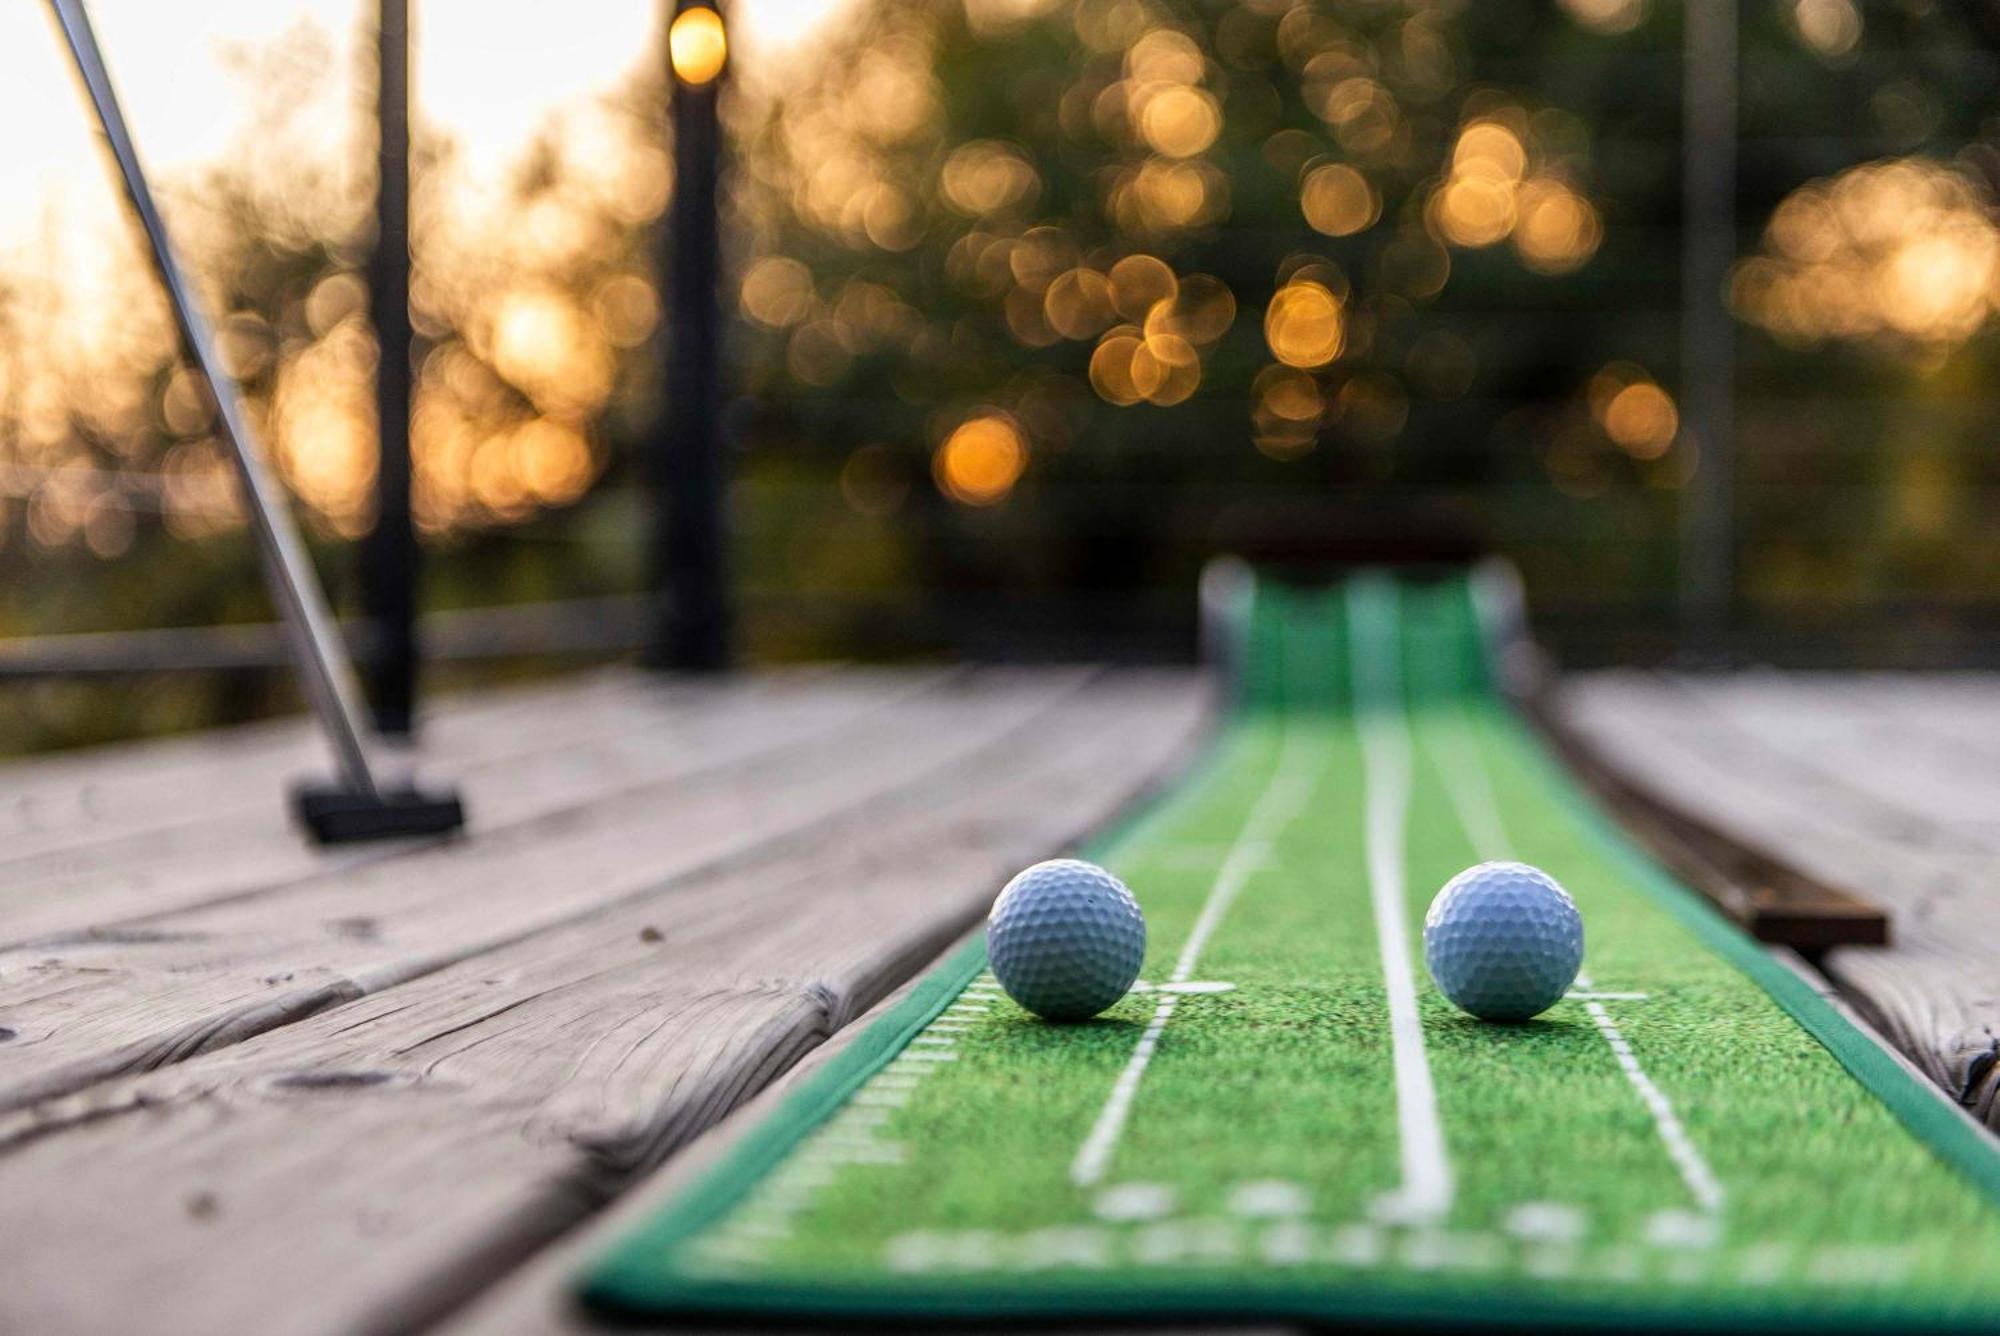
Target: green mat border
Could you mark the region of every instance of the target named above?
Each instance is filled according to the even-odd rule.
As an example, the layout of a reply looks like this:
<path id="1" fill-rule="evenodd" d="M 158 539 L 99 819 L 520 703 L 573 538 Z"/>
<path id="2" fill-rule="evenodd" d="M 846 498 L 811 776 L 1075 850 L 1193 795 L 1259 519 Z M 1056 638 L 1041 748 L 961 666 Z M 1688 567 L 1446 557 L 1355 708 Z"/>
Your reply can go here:
<path id="1" fill-rule="evenodd" d="M 1484 1294 L 1450 1281 L 1435 1296 L 1369 1281 L 1268 1285 L 1204 1280 L 1185 1283 L 999 1279 L 782 1282 L 697 1277 L 675 1271 L 675 1249 L 720 1216 L 940 1014 L 987 963 L 983 934 L 960 946 L 655 1217 L 631 1232 L 587 1269 L 577 1292 L 587 1307 L 614 1318 L 681 1316 L 802 1322 L 821 1318 L 926 1321 L 998 1319 L 1286 1319 L 1458 1324 L 1488 1329 L 1620 1327 L 1647 1331 L 1739 1328 L 1766 1331 L 1993 1331 L 1996 1318 L 1880 1300 L 1825 1306 L 1788 1299 L 1765 1305 L 1692 1296 L 1672 1303 Z M 1502 696 L 1494 692 L 1471 703 L 1496 715 L 1542 780 L 1576 794 L 1566 813 L 1651 899 L 1711 950 L 1747 975 L 1935 1154 L 2000 1206 L 2000 1146 L 1812 988 L 1641 851 Z M 1189 768 L 1142 810 L 1085 845 L 1097 857 L 1137 838 L 1212 776 L 1239 737 L 1231 727 L 1249 712 L 1230 708 Z"/>

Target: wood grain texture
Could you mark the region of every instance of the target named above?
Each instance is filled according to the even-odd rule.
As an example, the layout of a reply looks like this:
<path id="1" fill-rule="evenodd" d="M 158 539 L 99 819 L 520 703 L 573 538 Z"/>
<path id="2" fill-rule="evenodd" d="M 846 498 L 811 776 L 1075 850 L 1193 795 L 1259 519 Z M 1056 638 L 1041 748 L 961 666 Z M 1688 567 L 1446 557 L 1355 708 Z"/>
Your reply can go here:
<path id="1" fill-rule="evenodd" d="M 1799 950 L 1817 951 L 1844 945 L 1882 946 L 1890 940 L 1890 915 L 1882 906 L 1844 887 L 1810 875 L 1774 853 L 1762 838 L 1752 844 L 1744 832 L 1724 833 L 1685 805 L 1673 791 L 1635 776 L 1617 759 L 1608 757 L 1538 698 L 1524 703 L 1529 715 L 1572 771 L 1660 861 L 1758 940 Z"/>
<path id="2" fill-rule="evenodd" d="M 793 1091 L 845 1051 L 866 1028 L 902 1001 L 922 976 L 920 971 L 885 995 L 865 1013 L 835 1032 L 787 1071 L 710 1128 L 581 1227 L 566 1234 L 441 1320 L 433 1330 L 440 1336 L 599 1336 L 607 1329 L 574 1301 L 571 1290 L 581 1269 L 651 1217 L 710 1168 Z M 699 1327 L 677 1324 L 669 1328 L 633 1327 L 628 1330 L 701 1331 Z M 959 944 L 953 943 L 938 954 L 948 956 Z"/>
<path id="3" fill-rule="evenodd" d="M 0 764 L 0 868 L 54 850 L 206 821 L 245 808 L 283 812 L 284 785 L 301 774 L 330 773 L 332 763 L 313 724 L 302 716 L 178 736 L 20 758 Z M 632 670 L 608 670 L 550 683 L 444 697 L 424 728 L 425 755 L 445 764 L 507 750 L 520 735 L 530 748 L 552 728 L 616 714 L 634 694 L 687 692 L 698 688 L 652 684 Z"/>
<path id="4" fill-rule="evenodd" d="M 1892 704 L 1903 693 L 1888 683 L 1865 690 L 1813 675 L 1762 672 L 1733 675 L 1726 683 L 1682 676 L 1671 682 L 1697 699 L 1731 730 L 1785 760 L 1799 780 L 1817 789 L 1834 788 L 1854 799 L 1850 811 L 1872 835 L 1901 844 L 2000 854 L 2000 783 L 1995 761 L 1966 743 L 2000 742 L 2000 723 L 1984 738 L 1968 727 L 1977 717 L 1962 719 L 1956 736 L 1913 727 Z"/>
<path id="5" fill-rule="evenodd" d="M 460 838 L 483 839 L 518 823 L 547 819 L 633 785 L 720 766 L 834 726 L 944 680 L 941 674 L 856 672 L 825 683 L 806 675 L 777 676 L 724 685 L 677 682 L 648 686 L 639 679 L 579 691 L 579 699 L 523 700 L 520 712 L 467 712 L 406 764 L 458 784 L 469 809 L 469 826 Z M 0 861 L 0 949 L 61 947 L 67 941 L 143 930 L 139 921 L 407 856 L 423 847 L 413 840 L 323 849 L 312 845 L 286 818 L 283 779 L 264 775 L 265 790 L 240 803 L 210 802 L 206 796 L 234 785 L 225 751 L 201 769 L 174 768 L 145 777 L 146 791 L 176 794 L 181 820 L 111 833 L 93 824 L 86 839 Z"/>
<path id="6" fill-rule="evenodd" d="M 852 1024 L 839 1031 L 763 1091 L 705 1133 L 596 1218 L 537 1254 L 434 1328 L 438 1336 L 601 1336 L 610 1328 L 577 1305 L 572 1295 L 576 1278 L 588 1264 L 650 1218 L 712 1166 L 795 1089 L 841 1053 L 871 1023 L 899 1003 L 912 985 L 905 983 Z M 1130 1336 L 1172 1336 L 1181 1329 L 1210 1336 L 1291 1336 L 1302 1329 L 1285 1325 L 1233 1326 L 1206 1324 L 1192 1328 L 1129 1327 Z M 622 1323 L 616 1331 L 670 1333 L 680 1336 L 741 1336 L 744 1327 L 705 1328 L 685 1323 Z M 1039 1336 L 1074 1336 L 1082 1329 L 1103 1336 L 1104 1328 L 1075 1329 L 1038 1324 Z M 828 1329 L 787 1326 L 795 1336 L 810 1336 Z"/>
<path id="7" fill-rule="evenodd" d="M 1719 829 L 1770 849 L 1807 872 L 1859 890 L 1893 910 L 1893 944 L 1887 948 L 1835 948 L 1818 962 L 1855 1007 L 1936 1082 L 1989 1125 L 2000 1126 L 1995 1096 L 2000 1038 L 2000 874 L 1990 817 L 2000 806 L 2000 769 L 1950 762 L 1952 770 L 1936 769 L 1941 746 L 1959 757 L 1980 745 L 1910 721 L 1937 708 L 1940 691 L 1967 717 L 2000 717 L 2000 702 L 1984 701 L 1966 682 L 1872 677 L 1855 682 L 1762 673 L 1697 679 L 1641 673 L 1606 673 L 1568 680 L 1556 704 L 1566 721 L 1608 762 L 1675 798 Z M 1933 777 L 1945 774 L 1961 792 L 1946 799 Z"/>
<path id="8" fill-rule="evenodd" d="M 899 711 L 915 724 L 881 741 L 903 759 L 896 785 L 864 781 L 876 761 L 850 746 L 835 771 L 854 778 L 839 809 L 746 857 L 716 861 L 572 912 L 335 1008 L 162 1071 L 116 1080 L 0 1118 L 0 1236 L 9 1239 L 8 1285 L 0 1286 L 0 1331 L 413 1331 L 452 1311 L 750 1097 L 962 933 L 1010 870 L 1097 827 L 1181 756 L 1206 714 L 1205 695 L 1187 675 L 1121 675 L 1016 693 L 1014 707 L 976 707 L 1000 691 L 993 682 L 951 712 Z M 614 868 L 563 857 L 567 882 L 599 883 Z M 812 784 L 767 771 L 740 786 L 770 800 L 781 786 Z M 522 868 L 519 858 L 470 880 L 452 876 L 455 893 Z M 621 867 L 643 833 L 618 822 Z"/>
<path id="9" fill-rule="evenodd" d="M 984 670 L 775 748 L 763 744 L 732 752 L 732 762 L 715 768 L 678 759 L 593 801 L 477 838 L 418 846 L 400 858 L 332 872 L 102 932 L 0 954 L 0 1022 L 16 1033 L 0 1066 L 0 1108 L 16 1108 L 120 1073 L 168 1065 L 374 993 L 680 878 L 757 852 L 772 841 L 795 837 L 867 801 L 925 782 L 963 756 L 1033 721 L 1082 687 L 1090 672 Z M 738 719 L 739 735 L 760 738 L 762 725 Z"/>

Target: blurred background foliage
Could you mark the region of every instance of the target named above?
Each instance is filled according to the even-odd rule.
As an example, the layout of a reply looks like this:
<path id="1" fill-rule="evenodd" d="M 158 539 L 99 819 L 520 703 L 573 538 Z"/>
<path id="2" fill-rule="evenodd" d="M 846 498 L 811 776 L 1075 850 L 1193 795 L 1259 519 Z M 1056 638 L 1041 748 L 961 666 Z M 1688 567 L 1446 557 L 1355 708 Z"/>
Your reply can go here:
<path id="1" fill-rule="evenodd" d="M 860 0 L 791 72 L 735 96 L 729 241 L 736 543 L 750 658 L 928 653 L 1156 657 L 1190 652 L 1194 571 L 1219 548 L 1332 557 L 1478 544 L 1522 565 L 1543 636 L 1572 663 L 1671 655 L 1681 508 L 1701 448 L 1679 420 L 1680 7 L 1658 0 Z M 1742 4 L 1737 379 L 1738 657 L 1802 663 L 1990 663 L 2000 628 L 2000 450 L 1996 450 L 2000 5 L 1924 0 L 1747 0 Z M 455 141 L 420 129 L 415 167 L 416 509 L 433 554 L 426 603 L 467 607 L 631 590 L 641 578 L 643 453 L 658 412 L 657 224 L 672 190 L 663 54 L 550 119 L 499 182 L 462 169 Z M 53 220 L 43 243 L 0 264 L 0 634 L 206 624 L 268 617 L 208 404 L 176 358 L 167 315 L 129 233 L 112 281 L 87 281 Z M 305 511 L 337 593 L 349 583 L 344 545 L 371 523 L 374 343 L 366 316 L 373 164 L 367 127 L 329 134 L 326 106 L 365 107 L 373 93 L 307 24 L 235 61 L 254 129 L 229 155 L 166 190 L 170 220 L 203 283 L 278 468 Z M 115 692 L 50 681 L 6 693 L 9 740 L 31 745 L 258 714 L 284 698 L 270 682 L 162 680 Z"/>
<path id="2" fill-rule="evenodd" d="M 756 545 L 760 574 L 772 583 L 947 589 L 976 628 L 1084 645 L 1097 637 L 1179 636 L 1191 573 L 1218 544 L 1333 554 L 1457 536 L 1508 552 L 1526 571 L 1543 631 L 1573 658 L 1616 659 L 1671 650 L 1680 499 L 1700 446 L 1678 422 L 1680 65 L 1678 7 L 1621 0 L 1463 4 L 972 0 L 962 6 L 888 0 L 869 8 L 814 82 L 768 112 L 747 147 L 743 210 L 755 233 L 741 291 L 757 450 L 778 450 L 793 499 L 783 541 Z M 1949 658 L 1991 641 L 1997 555 L 1990 320 L 1996 304 L 1992 8 L 1810 0 L 1744 6 L 1741 201 L 1739 475 L 1743 652 L 1785 658 Z M 846 514 L 824 489 L 838 468 Z"/>

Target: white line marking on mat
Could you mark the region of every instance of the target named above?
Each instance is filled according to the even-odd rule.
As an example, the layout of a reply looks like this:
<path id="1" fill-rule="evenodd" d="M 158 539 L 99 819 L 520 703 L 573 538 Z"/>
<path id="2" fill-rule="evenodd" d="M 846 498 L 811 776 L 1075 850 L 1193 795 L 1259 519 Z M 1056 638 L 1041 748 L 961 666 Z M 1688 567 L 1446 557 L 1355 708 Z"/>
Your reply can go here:
<path id="1" fill-rule="evenodd" d="M 1464 708 L 1462 704 L 1450 714 L 1449 722 L 1433 718 L 1431 728 L 1424 730 L 1427 748 L 1446 785 L 1447 797 L 1480 861 L 1512 860 L 1515 856 L 1498 805 L 1486 762 L 1464 718 Z"/>
<path id="2" fill-rule="evenodd" d="M 1509 1211 L 1503 1223 L 1504 1230 L 1516 1238 L 1532 1242 L 1576 1244 L 1588 1234 L 1585 1213 L 1573 1205 L 1542 1201 L 1523 1203 Z"/>
<path id="3" fill-rule="evenodd" d="M 1311 764 L 1311 746 L 1289 721 L 1283 726 L 1278 758 L 1273 775 L 1249 812 L 1220 868 L 1166 986 L 1184 985 L 1192 979 L 1202 951 L 1250 875 L 1262 865 L 1272 842 L 1301 811 L 1317 777 L 1317 766 Z M 1072 1164 L 1069 1179 L 1078 1187 L 1092 1187 L 1101 1181 L 1130 1114 L 1131 1105 L 1179 996 L 1162 988 L 1154 1014 L 1142 1033 Z"/>
<path id="4" fill-rule="evenodd" d="M 1590 974 L 1580 972 L 1567 998 L 1584 1002 L 1587 1013 L 1611 1050 L 1625 1076 L 1652 1116 L 1658 1135 L 1687 1188 L 1701 1209 L 1712 1214 L 1721 1211 L 1725 1193 L 1720 1183 L 1686 1131 L 1666 1096 L 1647 1074 L 1602 1002 L 1648 1000 L 1648 993 L 1597 991 Z M 1508 860 L 1516 857 L 1499 810 L 1486 758 L 1465 721 L 1462 704 L 1447 727 L 1434 725 L 1427 738 L 1452 805 L 1478 856 L 1484 860 Z"/>
<path id="5" fill-rule="evenodd" d="M 1454 1195 L 1453 1175 L 1444 1141 L 1418 1006 L 1405 893 L 1404 839 L 1412 782 L 1411 736 L 1400 700 L 1399 664 L 1401 652 L 1395 586 L 1382 579 L 1357 580 L 1348 591 L 1353 688 L 1363 756 L 1367 864 L 1389 1010 L 1399 1124 L 1402 1183 L 1376 1202 L 1376 1215 L 1386 1221 L 1408 1224 L 1435 1222 L 1448 1215 Z"/>
<path id="6" fill-rule="evenodd" d="M 1723 1209 L 1724 1189 L 1684 1128 L 1670 1101 L 1643 1069 L 1631 1047 L 1601 1002 L 1589 1001 L 1584 1004 L 1587 1013 L 1611 1049 L 1622 1071 L 1652 1116 L 1656 1129 L 1691 1196 L 1703 1211 L 1713 1215 Z"/>
<path id="7" fill-rule="evenodd" d="M 1706 1248 L 1716 1243 L 1720 1235 L 1719 1226 L 1712 1213 L 1700 1214 L 1674 1210 L 1661 1210 L 1648 1217 L 1645 1228 L 1646 1242 L 1664 1248 Z"/>
<path id="8" fill-rule="evenodd" d="M 1090 1187 L 1101 1180 L 1129 1115 L 1130 1107 L 1146 1068 L 1178 1000 L 1175 995 L 1166 995 L 1157 1005 L 1153 1016 L 1142 1032 L 1126 1065 L 1117 1079 L 1096 1121 L 1071 1166 L 1070 1177 L 1077 1187 Z"/>
<path id="9" fill-rule="evenodd" d="M 1309 1215 L 1311 1201 L 1309 1191 L 1300 1183 L 1284 1180 L 1254 1180 L 1235 1184 L 1227 1195 L 1226 1208 L 1232 1214 L 1249 1218 L 1274 1219 Z"/>
<path id="10" fill-rule="evenodd" d="M 1092 1210 L 1100 1219 L 1123 1222 L 1163 1218 L 1173 1211 L 1176 1198 L 1174 1189 L 1170 1185 L 1150 1182 L 1129 1182 L 1106 1188 L 1098 1193 L 1092 1204 Z"/>

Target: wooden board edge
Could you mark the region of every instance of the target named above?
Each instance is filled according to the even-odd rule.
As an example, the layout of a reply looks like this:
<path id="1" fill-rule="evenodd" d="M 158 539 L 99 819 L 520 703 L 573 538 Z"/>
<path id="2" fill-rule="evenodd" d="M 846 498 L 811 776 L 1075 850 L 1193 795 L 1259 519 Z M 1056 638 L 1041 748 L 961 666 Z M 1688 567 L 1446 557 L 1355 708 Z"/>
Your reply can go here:
<path id="1" fill-rule="evenodd" d="M 1881 947 L 1892 942 L 1892 917 L 1885 907 L 1846 887 L 1832 885 L 1765 849 L 1724 831 L 1617 764 L 1563 717 L 1553 685 L 1545 678 L 1532 689 L 1514 696 L 1515 706 L 1584 785 L 1656 857 L 1759 941 L 1811 954 L 1835 947 Z"/>

